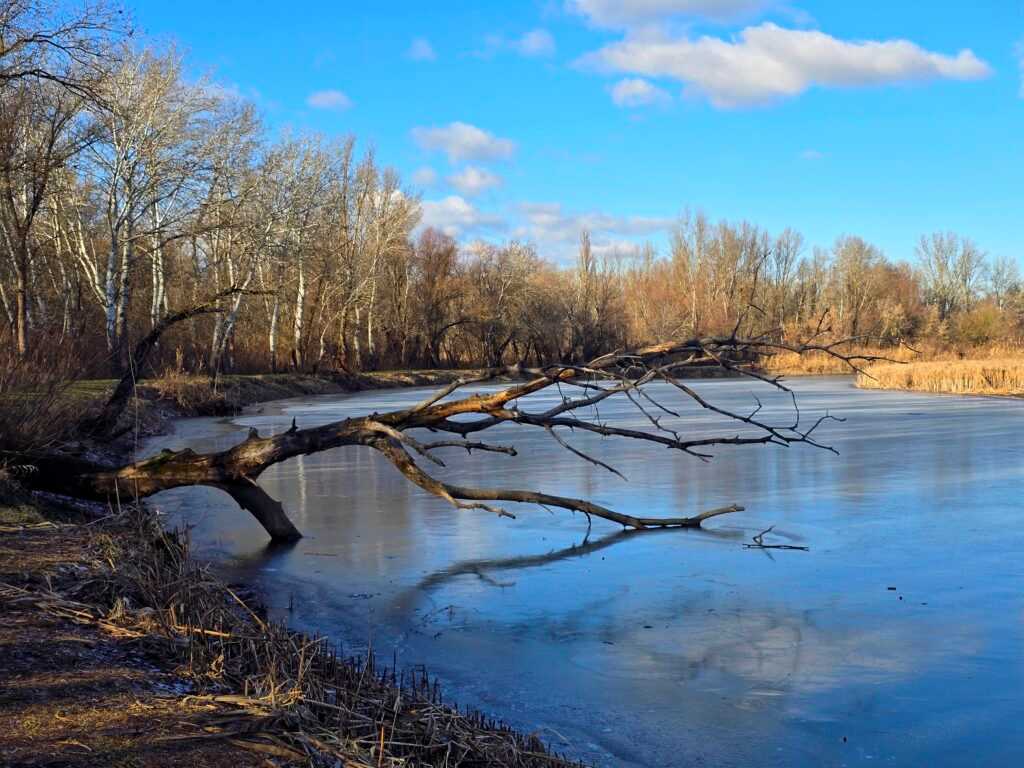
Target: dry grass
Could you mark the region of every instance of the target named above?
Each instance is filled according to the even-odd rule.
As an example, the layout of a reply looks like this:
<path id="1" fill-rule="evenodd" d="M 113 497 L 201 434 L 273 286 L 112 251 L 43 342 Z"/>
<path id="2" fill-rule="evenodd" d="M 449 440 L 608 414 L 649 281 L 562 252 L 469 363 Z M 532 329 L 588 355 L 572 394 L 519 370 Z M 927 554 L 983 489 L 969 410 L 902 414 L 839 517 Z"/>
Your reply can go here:
<path id="1" fill-rule="evenodd" d="M 184 538 L 164 532 L 150 513 L 141 508 L 121 514 L 104 523 L 72 527 L 89 534 L 78 541 L 71 579 L 55 582 L 48 578 L 24 585 L 0 582 L 0 613 L 26 606 L 69 625 L 78 625 L 134 648 L 148 648 L 157 656 L 177 665 L 177 672 L 195 691 L 180 701 L 181 707 L 202 708 L 208 715 L 192 733 L 164 737 L 164 741 L 230 744 L 279 764 L 357 768 L 397 768 L 401 766 L 570 766 L 569 762 L 549 753 L 535 737 L 518 734 L 479 715 L 459 712 L 442 704 L 436 684 L 419 671 L 403 674 L 377 667 L 373 658 L 344 659 L 324 639 L 302 635 L 270 621 L 189 558 Z M 39 536 L 36 523 L 21 527 Z"/>
<path id="2" fill-rule="evenodd" d="M 350 375 L 287 373 L 255 375 L 227 375 L 219 377 L 215 388 L 208 377 L 169 372 L 160 378 L 145 380 L 139 384 L 140 395 L 170 403 L 180 415 L 225 415 L 234 413 L 249 404 L 292 397 L 395 387 L 432 385 L 447 382 L 459 377 L 462 371 L 398 371 Z"/>
<path id="3" fill-rule="evenodd" d="M 841 360 L 822 352 L 813 352 L 802 355 L 792 352 L 780 352 L 764 359 L 761 366 L 770 373 L 786 375 L 830 375 L 849 374 L 853 372 L 849 365 Z M 903 362 L 914 359 L 919 355 L 908 347 L 889 347 L 885 348 L 853 346 L 841 347 L 842 354 L 851 355 L 880 356 Z"/>
<path id="4" fill-rule="evenodd" d="M 0 449 L 23 451 L 48 450 L 73 438 L 78 422 L 90 404 L 70 391 L 76 367 L 71 357 L 61 352 L 51 355 L 36 353 L 24 358 L 18 358 L 12 346 L 5 345 L 4 339 L 0 338 Z"/>
<path id="5" fill-rule="evenodd" d="M 867 389 L 889 389 L 951 394 L 1019 396 L 1024 395 L 1024 357 L 1002 358 L 913 362 L 905 365 L 893 364 L 878 364 L 867 368 L 868 377 L 862 374 L 857 377 L 856 386 Z"/>
<path id="6" fill-rule="evenodd" d="M 972 347 L 954 347 L 931 344 L 925 344 L 914 347 L 900 346 L 877 347 L 873 346 L 847 346 L 840 348 L 844 354 L 882 357 L 897 363 L 920 364 L 936 362 L 975 362 L 1003 366 L 1008 362 L 1024 361 L 1024 347 L 998 344 Z M 782 352 L 762 359 L 761 367 L 771 373 L 786 375 L 816 375 L 849 374 L 854 371 L 841 360 L 823 353 L 817 352 L 800 355 L 790 352 Z M 865 367 L 880 367 L 888 364 L 880 362 Z"/>

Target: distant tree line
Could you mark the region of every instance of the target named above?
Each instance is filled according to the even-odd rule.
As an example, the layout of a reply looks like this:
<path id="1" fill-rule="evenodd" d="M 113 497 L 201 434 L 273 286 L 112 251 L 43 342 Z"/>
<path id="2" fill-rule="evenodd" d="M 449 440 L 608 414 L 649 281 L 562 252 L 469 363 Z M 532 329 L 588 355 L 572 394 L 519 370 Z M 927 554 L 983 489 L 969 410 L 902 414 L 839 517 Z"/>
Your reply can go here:
<path id="1" fill-rule="evenodd" d="M 681 216 L 664 254 L 647 245 L 640 253 L 596 255 L 584 231 L 575 265 L 558 265 L 526 243 L 460 245 L 446 234 L 420 227 L 420 200 L 370 152 L 358 152 L 355 141 L 304 135 L 270 139 L 253 106 L 210 81 L 189 79 L 175 49 L 139 48 L 117 9 L 98 3 L 60 12 L 43 0 L 0 0 L 0 344 L 10 344 L 19 356 L 71 355 L 88 374 L 119 373 L 129 364 L 130 346 L 169 314 L 235 287 L 217 313 L 199 315 L 170 329 L 151 358 L 157 368 L 201 372 L 493 365 L 518 361 L 584 360 L 611 350 L 652 340 L 729 332 L 742 315 L 752 330 L 797 336 L 827 325 L 836 336 L 869 336 L 887 343 L 928 338 L 956 345 L 1018 340 L 1024 318 L 1024 297 L 1015 261 L 988 259 L 970 239 L 946 232 L 920 238 L 915 264 L 895 263 L 859 236 L 842 236 L 830 250 L 808 249 L 799 233 L 788 229 L 774 236 L 748 223 L 713 222 L 701 214 Z"/>

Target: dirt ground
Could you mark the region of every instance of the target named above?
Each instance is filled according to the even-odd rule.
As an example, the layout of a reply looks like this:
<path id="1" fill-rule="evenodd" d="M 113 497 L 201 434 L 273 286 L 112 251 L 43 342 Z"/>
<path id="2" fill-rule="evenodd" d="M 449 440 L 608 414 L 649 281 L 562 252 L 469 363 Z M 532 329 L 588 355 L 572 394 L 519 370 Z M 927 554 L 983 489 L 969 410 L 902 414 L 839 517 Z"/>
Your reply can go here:
<path id="1" fill-rule="evenodd" d="M 118 637 L 95 626 L 81 624 L 40 609 L 34 602 L 18 599 L 19 589 L 51 588 L 59 591 L 87 567 L 80 562 L 85 533 L 82 528 L 36 519 L 27 509 L 0 509 L 0 757 L 0 765 L 7 766 L 250 766 L 282 764 L 273 757 L 264 758 L 232 745 L 229 738 L 181 738 L 202 736 L 216 716 L 209 704 L 188 702 L 190 683 L 174 672 L 174 664 L 131 638 Z"/>

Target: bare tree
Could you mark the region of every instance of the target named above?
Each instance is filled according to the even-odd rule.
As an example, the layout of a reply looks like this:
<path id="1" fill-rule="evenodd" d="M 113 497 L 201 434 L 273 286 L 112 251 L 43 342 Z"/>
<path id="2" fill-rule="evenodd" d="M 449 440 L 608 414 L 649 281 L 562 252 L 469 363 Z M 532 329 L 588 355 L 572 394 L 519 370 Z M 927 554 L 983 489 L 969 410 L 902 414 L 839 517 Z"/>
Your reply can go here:
<path id="1" fill-rule="evenodd" d="M 81 109 L 81 98 L 48 84 L 40 87 L 21 86 L 9 88 L 0 101 L 0 232 L 15 275 L 15 308 L 14 321 L 17 353 L 23 357 L 27 354 L 31 276 L 34 257 L 33 241 L 36 220 L 50 193 L 51 180 L 88 140 L 87 132 L 77 128 L 76 121 Z"/>
<path id="2" fill-rule="evenodd" d="M 984 255 L 971 240 L 950 232 L 936 232 L 929 236 L 922 236 L 917 247 L 917 253 L 923 275 L 927 299 L 938 307 L 940 319 L 945 319 L 956 312 L 970 307 L 974 300 L 978 285 L 984 273 Z"/>
<path id="3" fill-rule="evenodd" d="M 98 85 L 104 78 L 111 59 L 111 40 L 131 32 L 125 13 L 117 6 L 104 0 L 90 0 L 77 5 L 40 0 L 0 0 L 0 90 L 21 82 L 35 83 L 48 82 L 92 100 L 98 97 Z"/>
<path id="4" fill-rule="evenodd" d="M 863 334 L 863 315 L 867 306 L 878 294 L 875 283 L 875 268 L 882 261 L 881 253 L 876 248 L 859 237 L 845 236 L 838 239 L 833 249 L 835 261 L 834 265 L 837 275 L 836 286 L 838 291 L 837 312 L 838 319 L 843 328 L 851 335 Z"/>
<path id="5" fill-rule="evenodd" d="M 419 287 L 414 296 L 416 325 L 423 334 L 423 355 L 430 366 L 441 365 L 441 352 L 446 334 L 453 328 L 464 323 L 466 318 L 459 310 L 459 283 L 457 272 L 458 247 L 454 239 L 436 230 L 428 228 L 420 235 L 413 252 L 414 279 Z"/>
<path id="6" fill-rule="evenodd" d="M 1020 272 L 1016 260 L 1005 256 L 994 259 L 988 271 L 988 285 L 989 293 L 999 309 L 1003 309 L 1009 296 L 1020 290 L 1021 282 Z"/>
<path id="7" fill-rule="evenodd" d="M 138 54 L 125 51 L 122 64 L 103 85 L 104 107 L 93 107 L 93 129 L 97 135 L 84 154 L 78 179 L 69 174 L 61 196 L 62 240 L 104 312 L 106 340 L 115 371 L 121 372 L 127 357 L 127 331 L 139 263 L 151 254 L 157 270 L 161 270 L 162 248 L 169 242 L 186 235 L 194 214 L 203 199 L 211 174 L 211 151 L 223 138 L 210 120 L 218 108 L 218 97 L 203 84 L 187 85 L 181 78 L 181 59 L 174 51 L 159 55 L 149 52 Z M 106 246 L 99 252 L 85 231 L 102 227 Z M 158 321 L 160 302 L 150 317 Z"/>

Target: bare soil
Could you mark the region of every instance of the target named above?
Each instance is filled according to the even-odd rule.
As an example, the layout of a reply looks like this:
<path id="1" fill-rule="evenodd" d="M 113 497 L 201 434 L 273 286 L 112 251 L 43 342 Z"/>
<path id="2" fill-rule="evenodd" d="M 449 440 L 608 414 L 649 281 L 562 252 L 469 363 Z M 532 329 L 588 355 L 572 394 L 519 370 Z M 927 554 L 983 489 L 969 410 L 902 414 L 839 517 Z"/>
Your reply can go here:
<path id="1" fill-rule="evenodd" d="M 10 598 L 17 589 L 63 591 L 91 567 L 81 556 L 91 550 L 89 530 L 75 514 L 33 514 L 27 505 L 0 507 L 0 582 L 7 598 L 0 597 L 0 723 L 0 764 L 7 766 L 230 766 L 234 768 L 267 764 L 263 758 L 223 740 L 176 739 L 201 733 L 208 727 L 212 706 L 186 700 L 192 684 L 175 672 L 175 663 L 152 647 L 123 639 L 94 625 L 79 623 L 39 608 L 35 603 Z"/>
<path id="2" fill-rule="evenodd" d="M 75 510 L 18 497 L 14 483 L 0 476 L 0 724 L 0 766 L 304 766 L 354 768 L 411 768 L 415 766 L 498 766 L 567 768 L 573 764 L 551 753 L 535 736 L 520 734 L 477 713 L 461 712 L 443 705 L 437 685 L 423 671 L 407 673 L 377 667 L 374 658 L 344 659 L 326 642 L 270 622 L 244 588 L 225 586 L 188 556 L 186 538 L 165 531 L 145 506 L 113 511 L 80 506 Z"/>

